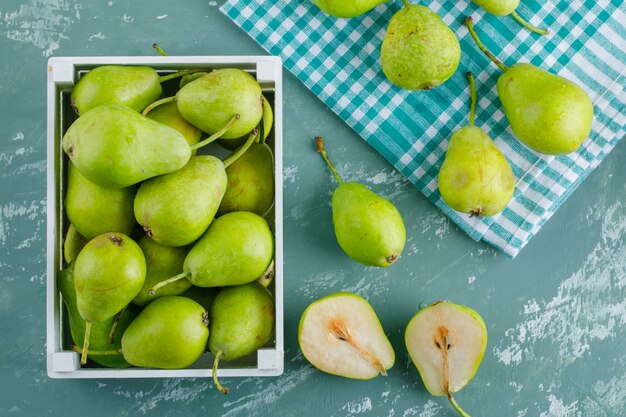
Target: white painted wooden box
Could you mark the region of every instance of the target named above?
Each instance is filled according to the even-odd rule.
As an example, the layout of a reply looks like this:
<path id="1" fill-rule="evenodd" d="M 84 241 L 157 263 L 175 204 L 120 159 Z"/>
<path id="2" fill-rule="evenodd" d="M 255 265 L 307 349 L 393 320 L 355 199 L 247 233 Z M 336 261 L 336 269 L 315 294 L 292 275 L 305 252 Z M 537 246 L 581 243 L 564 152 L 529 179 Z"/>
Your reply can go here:
<path id="1" fill-rule="evenodd" d="M 68 222 L 64 215 L 63 204 L 67 159 L 61 147 L 61 141 L 64 133 L 73 119 L 69 96 L 74 84 L 82 74 L 98 66 L 109 64 L 150 66 L 162 74 L 188 69 L 240 68 L 247 71 L 257 79 L 274 111 L 274 126 L 267 142 L 274 152 L 275 164 L 275 204 L 273 210 L 266 217 L 275 234 L 275 279 L 270 288 L 275 298 L 276 316 L 274 336 L 268 345 L 248 357 L 230 362 L 221 361 L 217 376 L 224 377 L 275 376 L 282 374 L 284 365 L 283 261 L 282 130 L 282 63 L 279 57 L 261 56 L 159 56 L 155 57 L 55 57 L 48 61 L 47 99 L 48 103 L 47 126 L 47 294 L 47 334 L 46 338 L 47 372 L 50 378 L 141 378 L 164 377 L 211 377 L 213 354 L 206 353 L 190 368 L 175 370 L 146 369 L 142 368 L 113 369 L 89 365 L 81 368 L 79 354 L 69 350 L 69 331 L 60 294 L 56 285 L 56 276 L 63 266 L 62 245 Z"/>

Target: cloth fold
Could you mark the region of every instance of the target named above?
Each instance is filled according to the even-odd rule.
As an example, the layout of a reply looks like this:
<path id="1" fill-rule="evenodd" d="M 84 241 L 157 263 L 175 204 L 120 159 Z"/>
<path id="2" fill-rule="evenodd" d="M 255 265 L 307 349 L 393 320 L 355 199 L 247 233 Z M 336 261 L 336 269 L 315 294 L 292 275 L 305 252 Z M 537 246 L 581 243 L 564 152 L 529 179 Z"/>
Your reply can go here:
<path id="1" fill-rule="evenodd" d="M 550 36 L 540 36 L 525 29 L 509 15 L 499 18 L 486 13 L 468 0 L 447 0 L 426 4 L 444 20 L 459 37 L 462 51 L 461 63 L 455 75 L 443 85 L 430 91 L 411 92 L 394 86 L 385 78 L 380 65 L 380 48 L 387 24 L 394 13 L 402 7 L 400 3 L 386 3 L 363 15 L 352 19 L 338 19 L 324 14 L 308 0 L 228 0 L 220 9 L 271 54 L 281 56 L 285 66 L 289 70 L 416 186 L 431 201 L 472 238 L 490 243 L 514 258 L 571 194 L 626 134 L 626 7 L 622 0 L 524 1 L 516 12 L 535 25 L 550 28 Z M 496 90 L 496 80 L 502 72 L 478 50 L 463 23 L 467 15 L 473 16 L 478 33 L 485 45 L 504 63 L 529 62 L 576 82 L 588 92 L 594 104 L 595 113 L 592 133 L 576 153 L 556 157 L 537 154 L 516 139 L 503 112 Z M 439 196 L 437 178 L 452 133 L 468 123 L 469 94 L 465 74 L 471 70 L 477 78 L 478 98 L 476 124 L 487 132 L 510 162 L 516 178 L 516 188 L 513 200 L 503 212 L 493 217 L 477 218 L 451 210 Z"/>

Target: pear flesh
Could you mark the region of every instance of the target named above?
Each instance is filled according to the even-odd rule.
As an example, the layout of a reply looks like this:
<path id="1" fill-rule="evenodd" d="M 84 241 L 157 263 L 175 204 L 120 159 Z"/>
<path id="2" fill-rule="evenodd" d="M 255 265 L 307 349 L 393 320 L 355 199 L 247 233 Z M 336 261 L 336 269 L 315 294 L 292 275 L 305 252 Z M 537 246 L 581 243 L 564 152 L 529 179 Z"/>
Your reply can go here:
<path id="1" fill-rule="evenodd" d="M 122 188 L 110 188 L 101 186 L 92 182 L 83 176 L 72 163 L 68 161 L 68 173 L 67 188 L 65 200 L 65 209 L 67 217 L 79 233 L 89 240 L 106 232 L 118 232 L 129 235 L 136 223 L 133 211 L 133 202 L 137 188 L 133 186 Z"/>
<path id="2" fill-rule="evenodd" d="M 479 367 L 485 352 L 487 344 L 487 330 L 484 321 L 477 312 L 468 307 L 445 302 L 438 302 L 421 310 L 410 320 L 405 333 L 405 341 L 410 357 L 417 368 L 427 390 L 434 396 L 447 396 L 458 411 L 463 414 L 451 395 L 459 391 L 473 378 Z"/>
<path id="3" fill-rule="evenodd" d="M 386 371 L 392 367 L 395 361 L 395 353 L 374 311 L 367 301 L 358 295 L 350 293 L 336 293 L 316 301 L 307 307 L 301 318 L 298 331 L 298 341 L 303 354 L 309 362 L 322 371 L 332 374 L 355 379 L 371 379 L 381 374 L 386 375 Z"/>
<path id="4" fill-rule="evenodd" d="M 81 116 L 90 110 L 100 105 L 107 104 L 117 104 L 129 107 L 137 112 L 141 111 L 160 96 L 162 92 L 159 75 L 154 69 L 144 66 L 134 66 L 104 65 L 91 70 L 80 78 L 73 89 L 71 95 L 71 103 L 77 113 Z"/>
<path id="5" fill-rule="evenodd" d="M 140 313 L 123 334 L 121 341 L 124 358 L 132 365 L 142 367 L 169 369 L 185 368 L 193 364 L 205 351 L 209 335 L 207 313 L 203 307 L 194 301 L 184 297 L 166 296 L 153 301 Z"/>
<path id="6" fill-rule="evenodd" d="M 186 84 L 178 92 L 175 98 L 180 114 L 189 122 L 208 134 L 213 134 L 221 130 L 231 120 L 234 115 L 239 114 L 241 118 L 221 137 L 225 139 L 230 139 L 242 137 L 254 129 L 261 121 L 263 112 L 261 87 L 254 77 L 242 70 L 231 68 L 226 68 L 213 71 Z"/>
<path id="7" fill-rule="evenodd" d="M 411 90 L 428 90 L 444 83 L 456 72 L 460 61 L 461 51 L 459 41 L 455 34 L 436 13 L 424 6 L 418 5 L 410 5 L 405 0 L 405 7 L 399 11 L 392 17 L 382 44 L 381 55 L 381 61 L 383 72 L 390 81 L 397 86 Z"/>
<path id="8" fill-rule="evenodd" d="M 137 221 L 151 238 L 160 243 L 167 246 L 185 246 L 197 240 L 207 229 L 213 220 L 226 190 L 228 181 L 223 162 L 217 158 L 209 155 L 200 155 L 191 158 L 187 164 L 180 170 L 145 181 L 141 184 L 134 201 L 134 210 Z"/>
<path id="9" fill-rule="evenodd" d="M 311 1 L 324 12 L 332 16 L 342 18 L 350 18 L 358 16 L 389 0 L 313 0 Z"/>
<path id="10" fill-rule="evenodd" d="M 140 182 L 151 177 L 175 171 L 183 167 L 190 158 L 191 150 L 183 135 L 176 130 L 139 114 L 130 108 L 118 105 L 101 105 L 88 112 L 73 123 L 63 137 L 62 147 L 80 173 L 93 182 L 99 185 L 112 188 L 123 188 Z"/>
<path id="11" fill-rule="evenodd" d="M 575 83 L 530 64 L 517 64 L 510 67 L 497 81 L 498 94 L 513 131 L 522 142 L 538 152 L 551 155 L 567 154 L 576 151 L 590 134 L 593 120 L 593 105 L 587 93 Z"/>

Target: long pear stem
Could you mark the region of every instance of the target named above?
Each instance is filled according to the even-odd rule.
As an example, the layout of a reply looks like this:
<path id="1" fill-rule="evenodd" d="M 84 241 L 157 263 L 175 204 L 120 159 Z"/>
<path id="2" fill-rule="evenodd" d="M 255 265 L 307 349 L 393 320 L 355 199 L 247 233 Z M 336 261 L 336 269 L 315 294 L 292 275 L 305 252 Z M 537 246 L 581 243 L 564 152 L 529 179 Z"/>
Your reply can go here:
<path id="1" fill-rule="evenodd" d="M 473 73 L 469 71 L 466 75 L 468 79 L 470 88 L 470 95 L 471 99 L 469 119 L 469 124 L 473 126 L 475 121 L 476 103 L 477 99 L 476 88 Z"/>
<path id="2" fill-rule="evenodd" d="M 463 417 L 472 417 L 460 407 L 451 394 L 448 394 L 448 399 L 451 404 L 458 413 Z"/>
<path id="3" fill-rule="evenodd" d="M 515 10 L 511 14 L 512 17 L 525 27 L 531 31 L 540 35 L 548 35 L 549 31 L 546 29 L 539 28 L 531 24 L 530 23 L 519 16 Z"/>
<path id="4" fill-rule="evenodd" d="M 508 67 L 506 66 L 499 60 L 489 51 L 487 49 L 480 40 L 477 35 L 474 28 L 472 17 L 468 17 L 465 19 L 465 23 L 470 33 L 470 34 L 481 51 L 491 60 L 504 72 L 508 71 Z"/>
<path id="5" fill-rule="evenodd" d="M 243 144 L 227 157 L 223 162 L 225 168 L 227 168 L 240 158 L 250 147 L 256 140 L 259 134 L 259 128 L 255 128 L 250 134 L 248 138 L 244 144 Z"/>
<path id="6" fill-rule="evenodd" d="M 213 381 L 217 389 L 224 394 L 228 394 L 229 391 L 228 388 L 222 386 L 218 380 L 217 375 L 217 373 L 219 361 L 223 355 L 223 352 L 224 351 L 220 350 L 216 353 L 215 358 L 213 364 L 212 373 Z"/>
<path id="7" fill-rule="evenodd" d="M 344 183 L 343 182 L 341 178 L 337 172 L 334 166 L 329 159 L 325 150 L 324 145 L 324 141 L 322 137 L 318 136 L 314 138 L 317 146 L 317 152 L 320 153 L 332 172 L 337 181 L 340 185 Z"/>
<path id="8" fill-rule="evenodd" d="M 161 47 L 158 43 L 153 43 L 152 47 L 161 55 L 164 56 L 168 56 L 168 55 Z"/>
<path id="9" fill-rule="evenodd" d="M 167 97 L 156 101 L 151 104 L 143 110 L 142 114 L 143 116 L 147 116 L 153 109 L 163 104 L 170 102 L 175 101 L 175 96 L 170 96 L 172 97 Z"/>
<path id="10" fill-rule="evenodd" d="M 187 277 L 187 272 L 182 272 L 182 273 L 170 278 L 160 282 L 156 284 L 152 287 L 150 288 L 149 293 L 150 296 L 154 296 L 159 288 L 161 288 L 167 285 Z"/>
<path id="11" fill-rule="evenodd" d="M 85 333 L 84 337 L 82 354 L 81 355 L 81 362 L 80 360 L 81 365 L 85 365 L 87 362 L 88 353 L 90 336 L 91 327 L 91 323 L 90 321 L 86 321 Z"/>
<path id="12" fill-rule="evenodd" d="M 109 344 L 113 344 L 115 339 L 115 334 L 122 316 L 126 310 L 127 306 L 126 306 L 117 314 L 115 319 L 113 323 L 109 334 L 109 339 L 108 337 Z"/>
<path id="13" fill-rule="evenodd" d="M 93 355 L 105 355 L 109 356 L 122 354 L 122 349 L 118 350 L 97 351 L 92 350 L 88 351 Z M 84 351 L 81 347 L 77 346 L 72 346 L 71 349 L 76 352 L 79 353 L 83 353 Z"/>
<path id="14" fill-rule="evenodd" d="M 192 70 L 183 70 L 170 74 L 162 76 L 159 77 L 159 82 L 162 83 L 169 80 L 191 74 L 204 71 L 206 70 L 199 69 L 196 69 Z"/>
<path id="15" fill-rule="evenodd" d="M 407 0 L 402 0 L 404 5 L 404 7 L 408 8 L 409 6 L 410 8 L 411 3 Z"/>
<path id="16" fill-rule="evenodd" d="M 205 146 L 222 137 L 240 118 L 240 114 L 235 114 L 230 120 L 222 129 L 210 136 L 206 139 L 198 143 L 191 146 L 190 148 L 192 151 L 204 146 Z"/>

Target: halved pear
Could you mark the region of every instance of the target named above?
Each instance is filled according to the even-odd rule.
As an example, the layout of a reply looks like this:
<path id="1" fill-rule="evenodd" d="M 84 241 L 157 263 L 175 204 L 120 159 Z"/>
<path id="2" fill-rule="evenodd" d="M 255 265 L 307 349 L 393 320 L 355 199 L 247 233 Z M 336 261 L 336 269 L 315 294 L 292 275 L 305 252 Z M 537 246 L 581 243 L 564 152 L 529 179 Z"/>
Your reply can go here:
<path id="1" fill-rule="evenodd" d="M 309 305 L 301 317 L 298 333 L 299 345 L 306 359 L 317 368 L 328 373 L 354 379 L 371 379 L 380 374 L 387 376 L 386 371 L 392 367 L 395 361 L 395 353 L 374 310 L 365 299 L 353 293 L 339 292 L 322 298 Z"/>
<path id="2" fill-rule="evenodd" d="M 460 390 L 473 378 L 479 367 L 485 352 L 487 344 L 487 331 L 485 323 L 479 314 L 470 307 L 439 301 L 419 311 L 410 321 L 405 331 L 405 341 L 409 355 L 416 366 L 427 389 L 433 396 L 447 396 L 454 407 L 462 416 L 469 416 L 458 405 L 451 394 Z"/>

